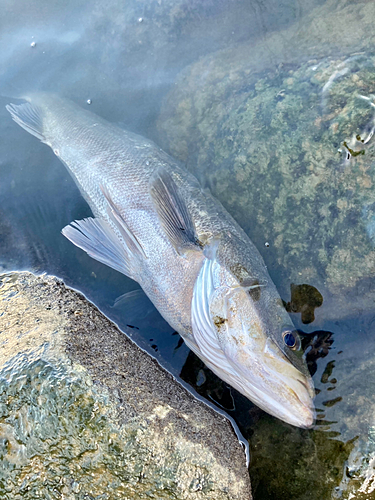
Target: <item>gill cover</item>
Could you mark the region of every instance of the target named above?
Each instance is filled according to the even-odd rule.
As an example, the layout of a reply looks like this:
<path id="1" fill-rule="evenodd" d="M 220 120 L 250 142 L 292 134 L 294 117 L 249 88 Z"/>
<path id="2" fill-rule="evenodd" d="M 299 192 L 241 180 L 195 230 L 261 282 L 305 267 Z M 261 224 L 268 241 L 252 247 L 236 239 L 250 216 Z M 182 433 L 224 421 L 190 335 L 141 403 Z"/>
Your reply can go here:
<path id="1" fill-rule="evenodd" d="M 218 376 L 225 380 L 240 392 L 249 398 L 248 382 L 238 362 L 238 343 L 242 343 L 245 348 L 249 347 L 249 337 L 241 329 L 245 322 L 240 308 L 235 305 L 237 298 L 246 299 L 246 290 L 240 286 L 233 276 L 224 269 L 215 259 L 205 258 L 203 262 L 202 267 L 195 284 L 192 302 L 192 325 L 193 335 L 199 352 L 195 351 Z M 261 406 L 261 398 L 252 393 L 252 399 Z"/>
<path id="2" fill-rule="evenodd" d="M 214 327 L 212 315 L 210 308 L 210 301 L 215 292 L 214 276 L 220 271 L 220 266 L 216 260 L 205 258 L 203 262 L 202 267 L 195 284 L 192 302 L 192 329 L 195 342 L 198 349 L 192 349 L 201 357 L 203 357 L 207 365 L 218 375 L 223 378 L 223 373 L 227 374 L 226 380 L 230 377 L 230 383 L 241 392 L 242 384 L 236 368 L 226 356 L 220 343 Z"/>

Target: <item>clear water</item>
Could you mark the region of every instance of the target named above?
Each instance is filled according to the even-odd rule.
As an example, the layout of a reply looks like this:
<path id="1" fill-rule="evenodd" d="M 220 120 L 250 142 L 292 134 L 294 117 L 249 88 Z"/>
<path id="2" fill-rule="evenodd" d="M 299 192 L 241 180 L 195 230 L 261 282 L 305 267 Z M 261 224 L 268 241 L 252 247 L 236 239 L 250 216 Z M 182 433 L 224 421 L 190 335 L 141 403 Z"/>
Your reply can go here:
<path id="1" fill-rule="evenodd" d="M 373 63 L 372 2 L 298 1 L 245 1 L 151 0 L 29 3 L 2 0 L 0 71 L 0 130 L 0 270 L 27 270 L 55 274 L 80 291 L 172 372 L 180 375 L 202 394 L 228 410 L 250 441 L 252 460 L 250 470 L 256 499 L 313 499 L 338 497 L 353 474 L 358 472 L 371 454 L 371 430 L 374 423 L 371 388 L 375 380 L 373 361 L 374 333 L 374 267 L 371 263 L 375 229 L 372 142 L 373 110 L 358 94 L 373 99 Z M 257 244 L 298 328 L 309 335 L 304 339 L 315 384 L 319 391 L 316 402 L 319 420 L 313 431 L 296 430 L 266 415 L 211 374 L 153 309 L 130 320 L 121 308 L 112 307 L 117 297 L 138 287 L 136 283 L 93 260 L 69 243 L 59 232 L 68 222 L 91 215 L 72 179 L 51 150 L 13 124 L 4 105 L 30 90 L 53 91 L 72 99 L 105 118 L 152 139 L 179 158 L 216 194 Z M 275 195 L 270 186 L 281 170 L 280 162 L 250 183 L 240 163 L 270 155 L 280 159 L 285 154 L 285 176 L 289 165 L 307 161 L 284 147 L 286 136 L 295 138 L 295 147 L 303 153 L 310 143 L 312 172 L 324 168 L 330 172 L 329 184 L 335 186 L 328 204 L 326 190 L 310 204 L 297 206 L 291 198 L 279 212 L 273 212 Z M 196 114 L 192 127 L 197 141 L 194 149 L 183 142 L 188 116 L 178 108 L 178 89 L 186 85 L 197 106 L 213 116 L 213 124 L 227 114 L 220 134 Z M 248 97 L 258 91 L 258 115 L 264 120 L 256 135 L 246 139 Z M 321 185 L 299 185 L 306 172 L 293 169 L 290 192 L 319 191 Z M 347 152 L 361 152 L 361 143 L 351 141 L 359 133 L 366 154 L 346 160 Z M 289 226 L 296 228 L 291 243 L 283 245 L 276 236 L 293 234 Z M 243 135 L 224 148 L 241 124 Z M 291 107 L 290 121 L 286 120 L 282 102 Z M 244 95 L 243 107 L 233 105 L 238 95 Z M 340 220 L 340 209 L 353 206 Z M 175 117 L 182 117 L 182 125 L 173 127 Z M 291 283 L 309 287 L 290 290 Z M 237 169 L 232 181 L 228 181 L 234 164 Z M 320 211 L 319 220 L 310 215 Z M 261 196 L 269 191 L 268 202 Z M 279 126 L 282 142 L 275 132 Z"/>

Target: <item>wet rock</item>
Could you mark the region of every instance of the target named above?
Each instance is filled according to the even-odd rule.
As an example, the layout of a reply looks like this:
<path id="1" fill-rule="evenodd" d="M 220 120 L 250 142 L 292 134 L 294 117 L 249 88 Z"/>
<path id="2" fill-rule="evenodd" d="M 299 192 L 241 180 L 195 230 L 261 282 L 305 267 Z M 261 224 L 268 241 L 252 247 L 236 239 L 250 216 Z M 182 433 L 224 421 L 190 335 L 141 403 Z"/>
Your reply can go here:
<path id="1" fill-rule="evenodd" d="M 124 335 L 80 294 L 68 289 L 56 278 L 45 276 L 37 277 L 28 273 L 1 274 L 0 289 L 0 495 L 4 499 L 66 498 L 89 499 L 141 498 L 235 499 L 242 500 L 251 498 L 249 478 L 242 449 L 228 421 L 194 398 L 151 358 Z"/>
<path id="2" fill-rule="evenodd" d="M 336 489 L 333 498 L 339 498 L 347 500 L 367 500 L 375 497 L 375 425 L 369 429 L 367 439 L 360 438 L 354 445 L 345 467 L 341 483 Z"/>
<path id="3" fill-rule="evenodd" d="M 289 295 L 288 283 L 307 284 L 315 287 L 324 299 L 323 305 L 315 311 L 318 322 L 323 318 L 337 316 L 338 309 L 345 315 L 359 309 L 373 309 L 374 295 L 370 281 L 375 275 L 374 201 L 375 195 L 374 111 L 373 84 L 375 73 L 375 57 L 365 30 L 366 23 L 375 21 L 375 4 L 366 2 L 358 5 L 354 11 L 352 2 L 343 2 L 338 23 L 336 2 L 328 2 L 307 15 L 301 22 L 254 45 L 245 44 L 207 56 L 184 70 L 166 100 L 158 124 L 160 145 L 175 157 L 181 160 L 223 204 L 250 236 L 263 255 L 284 297 Z M 353 53 L 359 36 L 336 27 L 351 24 L 356 25 L 369 52 Z M 326 26 L 318 40 L 314 22 Z M 298 44 L 291 43 L 296 33 L 298 27 Z"/>

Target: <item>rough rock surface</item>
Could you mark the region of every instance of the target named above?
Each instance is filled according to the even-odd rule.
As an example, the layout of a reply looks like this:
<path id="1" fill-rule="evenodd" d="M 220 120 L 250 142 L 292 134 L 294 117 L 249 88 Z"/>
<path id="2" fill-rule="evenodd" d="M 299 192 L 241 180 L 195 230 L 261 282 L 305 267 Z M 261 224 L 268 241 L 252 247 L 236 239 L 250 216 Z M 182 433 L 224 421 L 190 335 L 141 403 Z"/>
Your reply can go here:
<path id="1" fill-rule="evenodd" d="M 360 309 L 373 309 L 374 297 L 371 281 L 375 275 L 375 226 L 374 125 L 373 84 L 375 73 L 373 46 L 366 25 L 375 21 L 375 6 L 373 2 L 348 2 L 329 1 L 315 9 L 298 23 L 255 44 L 248 43 L 209 55 L 184 70 L 166 100 L 159 121 L 160 145 L 187 166 L 213 193 L 244 228 L 261 251 L 268 265 L 284 284 L 307 283 L 316 287 L 324 296 L 324 317 L 337 316 L 337 308 L 345 315 Z M 345 25 L 357 25 L 359 30 L 344 30 Z M 289 290 L 280 290 L 286 298 Z M 335 308 L 328 299 L 333 296 Z M 298 44 L 292 42 L 298 35 Z"/>
<path id="2" fill-rule="evenodd" d="M 250 484 L 243 451 L 227 420 L 193 397 L 151 358 L 124 335 L 90 303 L 81 294 L 67 288 L 57 278 L 46 276 L 37 277 L 29 273 L 1 274 L 0 282 L 0 497 L 6 499 L 125 499 L 130 498 L 240 500 L 251 499 Z"/>

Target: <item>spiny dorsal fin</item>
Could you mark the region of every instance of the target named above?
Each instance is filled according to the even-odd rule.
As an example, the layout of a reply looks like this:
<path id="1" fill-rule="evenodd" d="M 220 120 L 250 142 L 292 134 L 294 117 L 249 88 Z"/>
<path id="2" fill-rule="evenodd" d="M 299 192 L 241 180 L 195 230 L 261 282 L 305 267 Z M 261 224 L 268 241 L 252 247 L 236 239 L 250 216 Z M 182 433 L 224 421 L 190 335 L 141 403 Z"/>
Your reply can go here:
<path id="1" fill-rule="evenodd" d="M 153 175 L 150 181 L 150 192 L 156 209 L 164 230 L 171 243 L 179 254 L 183 254 L 187 249 L 196 246 L 200 246 L 199 241 L 196 235 L 195 227 L 184 199 L 180 194 L 176 185 L 171 175 L 167 172 L 165 168 L 159 168 Z"/>

